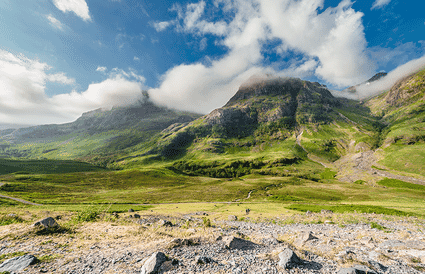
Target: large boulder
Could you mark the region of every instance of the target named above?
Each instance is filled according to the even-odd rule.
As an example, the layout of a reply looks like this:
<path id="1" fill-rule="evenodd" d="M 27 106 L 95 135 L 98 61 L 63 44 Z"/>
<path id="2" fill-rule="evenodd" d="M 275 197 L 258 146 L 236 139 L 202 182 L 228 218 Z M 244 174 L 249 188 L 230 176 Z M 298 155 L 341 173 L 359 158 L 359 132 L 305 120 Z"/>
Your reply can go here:
<path id="1" fill-rule="evenodd" d="M 302 264 L 302 260 L 291 250 L 292 249 L 286 248 L 278 255 L 280 260 L 278 264 L 279 264 L 280 267 L 285 268 L 289 268 L 294 265 Z"/>
<path id="2" fill-rule="evenodd" d="M 141 274 L 153 274 L 158 273 L 159 270 L 162 264 L 167 261 L 167 258 L 165 254 L 161 252 L 156 252 L 146 261 L 141 270 Z"/>
<path id="3" fill-rule="evenodd" d="M 48 229 L 52 228 L 57 227 L 59 226 L 55 219 L 51 217 L 47 217 L 47 218 L 37 221 L 33 226 L 35 227 Z"/>
<path id="4" fill-rule="evenodd" d="M 7 272 L 21 271 L 23 270 L 30 265 L 31 265 L 37 262 L 37 258 L 35 256 L 31 255 L 23 255 L 23 256 L 12 258 L 5 261 L 1 264 L 0 265 L 0 273 Z"/>
<path id="5" fill-rule="evenodd" d="M 256 244 L 250 241 L 239 238 L 232 236 L 231 236 L 223 239 L 224 242 L 226 247 L 230 249 L 239 249 L 241 250 L 254 248 L 256 245 Z"/>

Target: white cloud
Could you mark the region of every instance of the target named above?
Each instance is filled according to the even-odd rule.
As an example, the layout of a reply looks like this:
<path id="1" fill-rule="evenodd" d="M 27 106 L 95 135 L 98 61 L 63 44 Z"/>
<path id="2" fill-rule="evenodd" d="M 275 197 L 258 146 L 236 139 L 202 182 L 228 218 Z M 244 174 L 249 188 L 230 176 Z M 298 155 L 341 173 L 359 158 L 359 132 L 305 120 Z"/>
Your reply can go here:
<path id="1" fill-rule="evenodd" d="M 390 89 L 395 83 L 403 78 L 408 76 L 420 70 L 425 68 L 425 55 L 420 58 L 410 61 L 398 67 L 392 71 L 386 76 L 377 81 L 367 84 L 362 85 L 356 88 L 357 91 L 355 96 L 358 97 L 354 99 L 362 99 L 372 97 L 385 91 Z"/>
<path id="2" fill-rule="evenodd" d="M 74 12 L 74 13 L 85 21 L 91 21 L 91 17 L 89 13 L 89 9 L 87 4 L 85 0 L 53 0 L 54 5 L 60 10 L 65 13 L 68 12 Z"/>
<path id="3" fill-rule="evenodd" d="M 392 1 L 390 0 L 376 0 L 373 4 L 371 10 L 375 9 L 379 9 L 382 8 L 387 5 Z"/>
<path id="4" fill-rule="evenodd" d="M 76 80 L 68 78 L 64 73 L 47 74 L 47 71 L 52 68 L 44 63 L 37 60 L 33 60 L 22 55 L 16 55 L 0 49 L 0 123 L 32 124 L 59 123 L 72 121 L 79 117 L 83 112 L 102 107 L 108 107 L 127 104 L 133 102 L 139 98 L 144 87 L 144 78 L 131 69 L 125 71 L 117 69 L 113 69 L 106 80 L 99 83 L 94 83 L 90 85 L 86 91 L 80 92 L 75 91 L 65 94 L 55 95 L 50 97 L 45 94 L 47 82 L 55 82 L 63 84 L 73 84 Z"/>
<path id="5" fill-rule="evenodd" d="M 163 31 L 173 24 L 173 21 L 165 21 L 161 22 L 155 22 L 151 23 L 153 27 L 154 27 L 157 32 L 159 32 Z"/>
<path id="6" fill-rule="evenodd" d="M 45 17 L 49 20 L 51 26 L 52 26 L 57 29 L 62 30 L 63 30 L 63 26 L 62 23 L 50 14 Z"/>
<path id="7" fill-rule="evenodd" d="M 220 9 L 229 20 L 224 21 L 207 15 L 205 1 L 190 4 L 185 7 L 174 5 L 172 10 L 177 11 L 176 30 L 189 33 L 197 36 L 214 35 L 218 38 L 215 43 L 226 47 L 229 52 L 223 57 L 213 60 L 209 66 L 200 62 L 175 66 L 164 74 L 159 87 L 151 90 L 151 98 L 157 102 L 172 107 L 206 113 L 224 104 L 237 90 L 240 84 L 250 77 L 249 73 L 274 73 L 280 76 L 291 76 L 302 77 L 314 75 L 336 86 L 354 85 L 367 79 L 374 73 L 375 65 L 369 58 L 366 49 L 367 44 L 362 23 L 362 13 L 352 10 L 352 1 L 344 0 L 336 7 L 331 7 L 319 13 L 323 6 L 324 0 L 217 0 L 213 3 L 215 9 Z M 301 61 L 289 62 L 284 70 L 276 71 L 277 66 L 265 67 L 262 49 L 269 41 L 278 39 L 281 43 L 275 50 L 283 56 L 289 51 L 299 53 L 305 57 Z M 208 14 L 215 14 L 209 10 Z"/>
<path id="8" fill-rule="evenodd" d="M 75 79 L 71 78 L 69 78 L 65 75 L 66 74 L 62 72 L 60 73 L 59 73 L 47 75 L 47 80 L 51 82 L 54 82 L 62 84 L 70 85 L 75 83 Z"/>
<path id="9" fill-rule="evenodd" d="M 96 71 L 101 72 L 106 72 L 107 68 L 102 66 L 98 66 L 96 70 Z"/>
<path id="10" fill-rule="evenodd" d="M 207 38 L 204 37 L 200 42 L 199 49 L 200 47 L 200 51 L 206 50 L 204 49 L 206 48 L 208 44 L 207 43 Z"/>
<path id="11" fill-rule="evenodd" d="M 251 6 L 238 6 L 241 11 L 228 26 L 225 31 L 227 35 L 222 43 L 229 48 L 228 54 L 220 59 L 211 61 L 210 65 L 199 63 L 187 65 L 180 65 L 173 68 L 168 71 L 163 75 L 161 84 L 158 88 L 150 90 L 150 97 L 157 103 L 171 107 L 197 112 L 201 112 L 206 113 L 225 104 L 230 97 L 236 92 L 241 83 L 247 80 L 251 75 L 261 73 L 273 73 L 274 71 L 270 68 L 264 68 L 259 65 L 262 59 L 260 40 L 265 39 L 265 34 L 264 27 L 258 17 L 252 16 L 254 14 L 258 14 L 258 10 Z M 192 4 L 188 6 L 191 13 L 190 18 L 184 20 L 189 29 L 197 32 L 201 31 L 207 33 L 217 34 L 216 29 L 206 28 L 203 27 L 210 24 L 206 21 L 200 21 L 200 10 L 203 10 L 204 2 L 199 2 L 201 3 L 196 5 Z"/>
<path id="12" fill-rule="evenodd" d="M 118 75 L 112 78 L 109 78 L 99 83 L 90 84 L 87 90 L 81 93 L 74 91 L 70 93 L 56 95 L 48 100 L 53 112 L 57 112 L 66 113 L 69 117 L 73 117 L 72 119 L 79 117 L 83 112 L 99 108 L 109 108 L 113 106 L 119 106 L 131 104 L 141 97 L 143 87 L 142 83 L 135 81 L 128 80 L 124 75 Z"/>
<path id="13" fill-rule="evenodd" d="M 140 58 L 136 56 L 134 56 L 133 60 L 139 62 L 140 60 Z"/>
<path id="14" fill-rule="evenodd" d="M 366 40 L 361 19 L 363 15 L 361 12 L 355 12 L 351 7 L 352 3 L 348 0 L 344 0 L 335 8 L 330 7 L 321 13 L 317 11 L 323 7 L 323 0 L 307 0 L 297 1 L 275 0 L 260 0 L 262 14 L 271 30 L 271 35 L 282 40 L 284 46 L 312 57 L 317 57 L 320 63 L 315 72 L 320 77 L 332 84 L 339 86 L 353 85 L 366 79 L 375 69 L 374 64 L 369 59 L 366 52 Z"/>

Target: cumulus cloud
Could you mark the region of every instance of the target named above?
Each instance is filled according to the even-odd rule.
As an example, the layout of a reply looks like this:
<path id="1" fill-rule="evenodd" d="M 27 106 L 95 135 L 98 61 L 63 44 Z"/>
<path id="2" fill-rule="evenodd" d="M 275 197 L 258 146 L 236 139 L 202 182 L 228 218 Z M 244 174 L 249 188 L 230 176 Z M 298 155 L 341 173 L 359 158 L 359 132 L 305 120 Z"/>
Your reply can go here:
<path id="1" fill-rule="evenodd" d="M 151 90 L 151 97 L 158 103 L 177 108 L 206 113 L 224 104 L 237 90 L 240 84 L 250 77 L 249 72 L 274 73 L 280 76 L 293 76 L 302 77 L 314 75 L 336 86 L 354 85 L 367 79 L 374 73 L 375 66 L 368 56 L 367 47 L 362 20 L 363 13 L 353 10 L 351 0 L 344 0 L 337 6 L 322 11 L 324 0 L 234 0 L 216 0 L 213 7 L 224 13 L 228 20 L 216 19 L 211 11 L 206 12 L 207 5 L 204 1 L 188 4 L 185 8 L 175 4 L 172 10 L 177 11 L 176 30 L 197 36 L 214 35 L 217 39 L 214 43 L 226 47 L 228 51 L 226 55 L 207 64 L 200 62 L 175 66 L 163 75 L 159 87 Z M 277 66 L 270 64 L 271 67 L 264 66 L 263 46 L 273 39 L 281 42 L 274 50 L 283 57 L 290 51 L 298 53 L 304 56 L 303 60 L 290 63 L 284 69 L 276 70 Z M 201 39 L 201 50 L 203 44 Z"/>
<path id="2" fill-rule="evenodd" d="M 47 82 L 54 82 L 69 85 L 73 84 L 75 80 L 67 77 L 64 73 L 59 73 L 49 74 L 48 71 L 51 67 L 45 63 L 28 58 L 22 55 L 16 55 L 0 49 L 0 122 L 5 123 L 28 124 L 63 123 L 74 120 L 80 116 L 83 112 L 102 107 L 109 107 L 131 103 L 141 97 L 143 87 L 144 79 L 133 70 L 124 71 L 118 69 L 114 69 L 108 74 L 108 78 L 99 83 L 94 83 L 89 86 L 86 91 L 80 92 L 75 91 L 65 94 L 55 95 L 50 97 L 45 94 Z"/>
<path id="3" fill-rule="evenodd" d="M 68 12 L 72 12 L 74 13 L 85 21 L 91 21 L 91 17 L 89 13 L 89 9 L 87 4 L 85 0 L 53 0 L 54 5 L 60 10 L 65 13 Z"/>
<path id="4" fill-rule="evenodd" d="M 62 30 L 63 30 L 63 26 L 62 23 L 50 14 L 45 17 L 49 20 L 51 26 L 52 26 L 57 29 Z"/>
<path id="5" fill-rule="evenodd" d="M 392 1 L 390 0 L 376 0 L 373 4 L 371 10 L 375 9 L 379 9 L 382 8 L 387 5 Z"/>
<path id="6" fill-rule="evenodd" d="M 272 36 L 281 39 L 284 46 L 300 52 L 312 57 L 318 57 L 319 63 L 315 72 L 317 76 L 334 85 L 341 86 L 353 85 L 364 80 L 374 71 L 375 67 L 366 53 L 366 40 L 361 19 L 363 14 L 352 9 L 352 1 L 344 0 L 336 7 L 330 7 L 321 13 L 317 11 L 323 7 L 323 0 L 286 1 L 282 0 L 260 0 L 262 13 L 271 30 Z"/>

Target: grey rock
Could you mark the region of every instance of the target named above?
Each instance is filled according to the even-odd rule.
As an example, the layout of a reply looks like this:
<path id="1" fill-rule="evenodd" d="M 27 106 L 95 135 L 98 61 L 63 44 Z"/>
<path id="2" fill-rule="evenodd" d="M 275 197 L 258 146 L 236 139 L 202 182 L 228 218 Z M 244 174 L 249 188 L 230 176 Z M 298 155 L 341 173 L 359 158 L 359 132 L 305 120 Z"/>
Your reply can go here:
<path id="1" fill-rule="evenodd" d="M 248 215 L 250 213 L 250 209 L 248 207 L 246 210 L 246 215 Z"/>
<path id="2" fill-rule="evenodd" d="M 334 211 L 322 209 L 321 212 L 321 214 L 332 214 L 333 212 Z"/>
<path id="3" fill-rule="evenodd" d="M 232 236 L 231 236 L 223 239 L 224 242 L 226 247 L 230 249 L 242 249 L 240 250 L 246 249 L 250 249 L 256 246 L 253 242 L 239 238 Z"/>
<path id="4" fill-rule="evenodd" d="M 348 268 L 343 268 L 338 271 L 337 274 L 377 274 L 376 272 L 364 266 L 360 265 L 358 265 Z"/>
<path id="5" fill-rule="evenodd" d="M 388 240 L 379 244 L 379 247 L 382 248 L 391 248 L 404 247 L 406 244 L 403 242 L 399 240 Z"/>
<path id="6" fill-rule="evenodd" d="M 141 274 L 153 274 L 158 272 L 162 264 L 166 261 L 167 261 L 167 258 L 165 254 L 161 252 L 155 252 L 144 264 L 141 270 Z"/>
<path id="7" fill-rule="evenodd" d="M 296 244 L 299 245 L 303 245 L 310 241 L 315 240 L 319 239 L 318 238 L 314 236 L 311 232 L 303 232 L 296 241 Z"/>
<path id="8" fill-rule="evenodd" d="M 134 212 L 134 210 L 130 208 L 128 211 L 128 212 L 132 213 L 130 212 Z"/>
<path id="9" fill-rule="evenodd" d="M 378 262 L 371 260 L 369 260 L 368 263 L 374 268 L 379 271 L 382 271 L 384 272 L 389 268 L 383 265 Z"/>
<path id="10" fill-rule="evenodd" d="M 262 243 L 266 245 L 275 245 L 279 244 L 279 242 L 275 237 L 271 236 L 268 236 L 262 239 L 261 240 Z"/>
<path id="11" fill-rule="evenodd" d="M 172 248 L 184 246 L 192 246 L 198 244 L 191 239 L 186 239 L 174 238 L 169 244 L 169 248 Z"/>
<path id="12" fill-rule="evenodd" d="M 134 218 L 137 218 L 138 219 L 142 217 L 138 214 L 134 214 Z"/>
<path id="13" fill-rule="evenodd" d="M 51 217 L 47 217 L 47 218 L 40 220 L 33 224 L 34 227 L 42 227 L 47 229 L 59 226 L 55 219 Z"/>
<path id="14" fill-rule="evenodd" d="M 295 265 L 302 264 L 302 260 L 291 250 L 292 249 L 286 248 L 278 255 L 280 260 L 278 264 L 280 265 L 278 266 L 285 268 L 289 268 L 293 265 Z"/>
<path id="15" fill-rule="evenodd" d="M 158 223 L 160 227 L 161 226 L 166 226 L 170 227 L 173 226 L 171 222 L 166 220 L 161 219 Z"/>
<path id="16" fill-rule="evenodd" d="M 196 257 L 195 258 L 195 262 L 198 264 L 207 264 L 212 262 L 213 260 L 211 258 L 203 256 L 198 256 Z"/>
<path id="17" fill-rule="evenodd" d="M 17 271 L 21 271 L 30 265 L 31 265 L 37 262 L 37 258 L 35 256 L 31 255 L 23 255 L 23 256 L 12 258 L 5 261 L 0 265 L 0 272 L 6 272 L 6 271 L 10 272 Z"/>
<path id="18" fill-rule="evenodd" d="M 229 215 L 231 216 L 228 216 L 228 220 L 231 221 L 237 221 L 237 216 L 233 215 Z"/>

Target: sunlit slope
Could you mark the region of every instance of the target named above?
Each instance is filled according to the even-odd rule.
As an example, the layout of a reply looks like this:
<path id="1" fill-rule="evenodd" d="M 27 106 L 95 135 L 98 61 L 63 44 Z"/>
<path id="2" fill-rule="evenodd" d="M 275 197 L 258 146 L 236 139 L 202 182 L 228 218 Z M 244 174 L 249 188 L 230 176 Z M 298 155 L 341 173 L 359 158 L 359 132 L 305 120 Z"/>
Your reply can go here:
<path id="1" fill-rule="evenodd" d="M 231 178 L 253 173 L 275 175 L 285 175 L 298 173 L 315 177 L 324 169 L 321 162 L 332 162 L 349 152 L 367 149 L 373 146 L 375 141 L 374 127 L 377 119 L 372 116 L 368 108 L 360 106 L 357 102 L 333 97 L 326 87 L 319 84 L 292 78 L 265 79 L 247 86 L 243 85 L 224 107 L 215 110 L 209 114 L 189 123 L 173 125 L 159 133 L 150 148 L 145 147 L 118 161 L 123 167 L 131 167 L 157 160 L 169 161 L 174 171 L 192 175 L 201 175 L 222 178 Z M 294 164 L 299 167 L 293 169 Z"/>
<path id="2" fill-rule="evenodd" d="M 422 70 L 417 73 L 403 79 L 397 83 L 388 91 L 366 102 L 365 105 L 371 109 L 374 114 L 382 116 L 382 122 L 387 126 L 382 129 L 381 140 L 381 146 L 382 150 L 380 163 L 391 169 L 407 172 L 416 173 L 425 176 L 425 70 Z"/>

